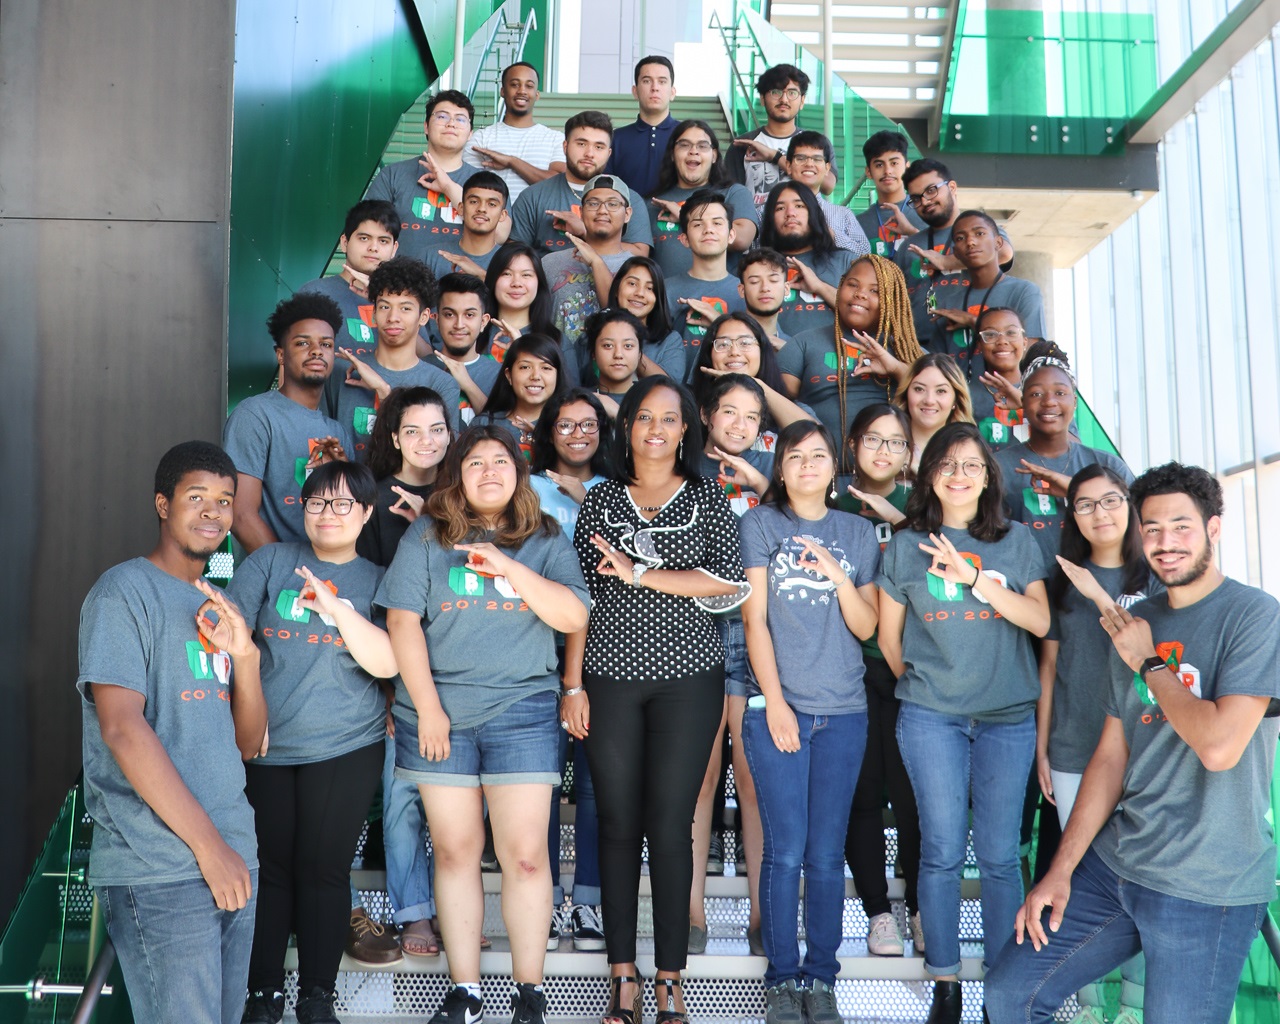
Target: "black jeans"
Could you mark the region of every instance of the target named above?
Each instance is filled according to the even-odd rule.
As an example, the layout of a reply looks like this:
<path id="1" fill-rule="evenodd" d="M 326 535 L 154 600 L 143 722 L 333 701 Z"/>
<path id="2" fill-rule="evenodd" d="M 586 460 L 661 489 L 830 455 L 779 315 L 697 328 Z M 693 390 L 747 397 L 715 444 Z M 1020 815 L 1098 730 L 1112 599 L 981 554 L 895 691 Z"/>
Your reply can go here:
<path id="1" fill-rule="evenodd" d="M 284 957 L 291 931 L 297 936 L 300 992 L 306 994 L 315 986 L 332 993 L 350 922 L 350 870 L 358 839 L 381 775 L 385 745 L 382 741 L 324 761 L 298 765 L 246 764 L 246 794 L 254 809 L 259 849 L 259 891 L 248 982 L 249 991 L 284 991 Z"/>
<path id="2" fill-rule="evenodd" d="M 868 706 L 868 730 L 866 750 L 852 805 L 845 845 L 845 856 L 868 918 L 891 911 L 886 874 L 886 849 L 882 812 L 886 787 L 896 822 L 899 861 L 905 880 L 905 900 L 909 914 L 918 911 L 917 886 L 920 858 L 920 828 L 914 795 L 896 739 L 899 700 L 893 695 L 897 681 L 884 659 L 867 656 L 865 681 Z"/>
<path id="3" fill-rule="evenodd" d="M 655 965 L 659 971 L 680 971 L 686 964 L 689 923 L 688 908 L 693 875 L 691 830 L 697 798 L 719 725 L 724 703 L 724 674 L 722 668 L 683 678 L 650 683 L 583 675 L 590 702 L 590 734 L 585 744 L 597 799 L 603 917 L 609 963 L 634 963 L 643 841 L 647 836 L 649 872 L 653 897 Z"/>

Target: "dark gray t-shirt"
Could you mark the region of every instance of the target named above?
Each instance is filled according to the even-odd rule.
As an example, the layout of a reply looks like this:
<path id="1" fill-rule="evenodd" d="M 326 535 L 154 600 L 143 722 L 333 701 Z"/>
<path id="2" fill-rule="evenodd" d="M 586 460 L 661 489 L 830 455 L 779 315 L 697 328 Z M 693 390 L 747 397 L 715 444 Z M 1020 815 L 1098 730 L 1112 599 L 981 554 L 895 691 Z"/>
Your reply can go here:
<path id="1" fill-rule="evenodd" d="M 1011 407 L 1001 394 L 998 399 L 978 378 L 985 368 L 979 355 L 977 366 L 967 365 L 973 418 L 987 445 L 994 453 L 1027 437 L 1023 409 Z"/>
<path id="2" fill-rule="evenodd" d="M 326 391 L 331 415 L 353 433 L 355 441 L 355 453 L 349 453 L 354 461 L 367 461 L 370 438 L 376 418 L 379 402 L 375 393 L 365 387 L 343 382 L 333 393 Z M 391 388 L 425 386 L 437 392 L 444 400 L 450 426 L 457 431 L 459 419 L 460 390 L 451 374 L 422 360 L 417 360 L 414 366 L 404 370 L 393 370 L 385 367 L 372 356 L 369 361 L 371 367 Z"/>
<path id="3" fill-rule="evenodd" d="M 801 383 L 800 399 L 812 408 L 813 412 L 837 440 L 845 438 L 850 425 L 862 408 L 875 403 L 891 401 L 896 389 L 892 378 L 858 376 L 854 372 L 860 363 L 862 352 L 856 344 L 847 338 L 843 339 L 844 355 L 838 360 L 835 349 L 834 319 L 828 319 L 827 324 L 798 334 L 776 354 L 780 371 L 799 379 Z M 844 421 L 840 417 L 839 380 L 842 372 L 847 382 Z"/>
<path id="4" fill-rule="evenodd" d="M 903 236 L 892 234 L 887 230 L 887 226 L 891 221 L 887 214 L 880 210 L 878 198 L 862 213 L 856 216 L 868 239 L 873 253 L 888 258 L 893 258 L 895 251 L 904 244 Z M 917 232 L 927 227 L 912 207 L 904 199 L 899 205 L 915 228 Z"/>
<path id="5" fill-rule="evenodd" d="M 651 202 L 648 203 L 651 231 L 654 241 L 654 248 L 651 255 L 659 264 L 665 276 L 687 273 L 692 267 L 693 257 L 688 247 L 680 241 L 681 228 L 678 219 L 671 220 L 664 209 Z M 725 196 L 728 206 L 731 220 L 749 220 L 759 226 L 759 216 L 752 194 L 741 184 L 734 183 L 727 186 L 711 188 Z M 694 189 L 675 187 L 655 196 L 682 205 L 690 196 L 704 187 Z M 727 254 L 727 268 L 730 274 L 736 274 L 740 253 L 731 249 Z"/>
<path id="6" fill-rule="evenodd" d="M 457 255 L 464 255 L 473 262 L 486 273 L 499 247 L 496 243 L 488 252 L 482 255 L 475 255 L 464 252 L 461 248 L 458 240 L 452 240 L 431 249 L 424 261 L 438 280 L 449 274 L 458 272 L 455 266 L 440 255 L 441 251 L 448 251 Z"/>
<path id="7" fill-rule="evenodd" d="M 307 292 L 323 294 L 334 300 L 342 312 L 343 326 L 335 337 L 335 348 L 350 347 L 357 356 L 362 358 L 372 353 L 377 344 L 377 332 L 373 325 L 373 305 L 367 297 L 357 294 L 340 275 L 310 281 L 297 289 L 298 293 Z M 334 376 L 341 376 L 348 364 L 340 360 L 335 365 Z"/>
<path id="8" fill-rule="evenodd" d="M 873 526 L 863 517 L 831 509 L 821 520 L 800 520 L 771 504 L 752 508 L 740 521 L 743 568 L 768 568 L 767 620 L 779 676 L 786 701 L 795 711 L 815 715 L 856 713 L 866 711 L 865 672 L 861 643 L 844 622 L 834 583 L 798 564 L 804 549 L 793 537 L 802 536 L 822 544 L 858 587 L 873 582 L 881 557 Z M 748 671 L 748 685 L 752 692 L 760 693 L 753 669 Z"/>
<path id="9" fill-rule="evenodd" d="M 573 245 L 562 231 L 556 230 L 547 210 L 569 210 L 580 216 L 581 189 L 570 186 L 564 172 L 531 186 L 521 193 L 511 208 L 512 227 L 510 237 L 528 244 L 540 253 L 564 250 L 573 251 Z M 629 196 L 633 213 L 623 232 L 622 241 L 629 244 L 653 245 L 644 198 L 632 190 Z"/>
<path id="10" fill-rule="evenodd" d="M 834 313 L 817 294 L 804 291 L 800 285 L 798 270 L 789 267 L 787 276 L 788 290 L 778 314 L 778 325 L 793 336 L 815 328 L 829 326 L 833 323 Z M 834 254 L 828 257 L 817 257 L 812 252 L 796 254 L 795 258 L 814 269 L 819 279 L 834 287 L 838 287 L 840 279 L 855 257 L 850 253 L 838 249 Z"/>
<path id="11" fill-rule="evenodd" d="M 703 452 L 700 470 L 702 476 L 717 481 L 721 486 L 733 512 L 740 518 L 750 509 L 759 505 L 763 496 L 736 480 L 733 468 Z M 774 456 L 771 451 L 749 449 L 741 453 L 742 458 L 769 480 L 773 470 Z"/>
<path id="12" fill-rule="evenodd" d="M 1061 530 L 1067 509 L 1065 500 L 1034 491 L 1031 474 L 1015 472 L 1023 460 L 1070 477 L 1087 466 L 1097 463 L 1111 469 L 1129 484 L 1133 484 L 1134 476 L 1122 459 L 1115 455 L 1072 442 L 1066 454 L 1055 458 L 1043 458 L 1022 442 L 1016 442 L 994 453 L 1004 479 L 1004 503 L 1006 513 L 1010 519 L 1030 526 L 1046 557 L 1051 560 L 1057 554 L 1061 541 Z"/>
<path id="13" fill-rule="evenodd" d="M 1104 705 L 1107 699 L 1112 643 L 1099 623 L 1100 615 L 1094 602 L 1083 597 L 1074 586 L 1067 586 L 1062 609 L 1051 605 L 1052 623 L 1046 639 L 1059 641 L 1048 752 L 1051 767 L 1058 772 L 1081 774 L 1098 744 L 1105 718 Z M 1085 566 L 1107 593 L 1122 607 L 1127 608 L 1151 595 L 1165 591 L 1163 585 L 1151 577 L 1137 594 L 1121 594 L 1125 571 L 1123 567 L 1105 568 L 1086 561 Z"/>
<path id="14" fill-rule="evenodd" d="M 552 295 L 555 324 L 563 336 L 562 348 L 567 358 L 572 358 L 581 381 L 584 369 L 591 363 L 591 353 L 587 352 L 585 335 L 587 319 L 600 310 L 602 303 L 595 286 L 593 272 L 578 256 L 575 248 L 548 253 L 541 260 Z M 625 249 L 618 253 L 601 256 L 608 269 L 614 274 L 633 255 Z"/>
<path id="15" fill-rule="evenodd" d="M 372 622 L 382 618 L 373 611 L 372 598 L 384 569 L 361 557 L 339 564 L 321 561 L 308 543 L 268 544 L 254 551 L 237 569 L 226 590 L 254 631 L 254 639 L 261 653 L 261 681 L 268 706 L 269 752 L 254 763 L 287 765 L 311 763 L 345 754 L 382 740 L 385 735 L 385 701 L 374 678 L 358 665 L 333 622 L 299 604 L 306 581 L 294 571 L 304 564 L 342 600 Z"/>
<path id="16" fill-rule="evenodd" d="M 918 546 L 930 542 L 927 534 L 904 529 L 893 536 L 884 551 L 877 585 L 893 600 L 906 607 L 902 644 L 905 671 L 896 688 L 897 697 L 944 714 L 962 715 L 993 722 L 1017 722 L 1031 714 L 1041 689 L 1029 632 L 1007 621 L 967 585 L 949 583 L 927 572 L 934 560 Z M 1043 556 L 1027 528 L 1014 522 L 1005 536 L 995 543 L 976 540 L 968 531 L 945 527 L 941 531 L 955 546 L 965 560 L 1008 589 L 1024 594 L 1030 584 L 1049 575 Z"/>
<path id="17" fill-rule="evenodd" d="M 122 687 L 144 695 L 144 717 L 159 739 L 182 780 L 210 818 L 223 840 L 253 868 L 257 863 L 253 812 L 244 795 L 245 775 L 231 711 L 231 659 L 200 637 L 194 619 L 206 597 L 192 585 L 168 574 L 143 557 L 113 567 L 100 577 L 85 599 L 80 616 L 78 689 L 82 697 L 84 787 L 86 806 L 95 823 L 89 877 L 93 885 L 156 884 L 202 878 L 194 854 L 137 793 L 103 739 L 93 689 L 95 683 Z"/>
<path id="18" fill-rule="evenodd" d="M 1018 314 L 1029 338 L 1042 338 L 1046 336 L 1043 300 L 1039 287 L 1033 282 L 1003 273 L 991 287 L 985 288 L 972 285 L 967 272 L 939 276 L 933 283 L 933 301 L 936 309 L 965 309 L 976 317 L 985 309 L 1004 307 L 1012 309 Z M 975 333 L 968 329 L 946 330 L 948 322 L 945 318 L 927 316 L 915 322 L 921 346 L 928 352 L 951 354 L 963 367 L 974 350 Z M 973 379 L 986 368 L 979 362 L 973 369 Z"/>
<path id="19" fill-rule="evenodd" d="M 501 362 L 486 351 L 463 365 L 474 383 L 486 397 L 491 391 L 501 372 Z M 458 428 L 463 429 L 470 424 L 477 415 L 465 392 L 459 386 L 458 413 Z M 443 373 L 449 374 L 440 355 L 433 355 L 424 360 L 429 365 Z"/>
<path id="20" fill-rule="evenodd" d="M 407 610 L 421 616 L 433 681 L 452 728 L 469 728 L 483 724 L 520 700 L 541 692 L 553 692 L 560 686 L 554 631 L 528 607 L 505 577 L 486 577 L 468 568 L 466 551 L 445 550 L 437 539 L 432 519 L 422 516 L 408 528 L 374 599 L 382 608 Z M 556 527 L 553 534 L 535 533 L 518 549 L 504 552 L 549 580 L 566 585 L 585 605 L 591 603 L 571 541 Z M 405 722 L 416 722 L 418 715 L 403 681 L 397 677 L 394 715 Z"/>
<path id="21" fill-rule="evenodd" d="M 317 410 L 308 409 L 276 390 L 244 399 L 231 413 L 223 429 L 223 446 L 239 472 L 262 480 L 261 517 L 279 541 L 306 541 L 299 491 L 308 474 L 306 465 L 317 442 L 327 436 L 337 436 L 349 458 L 356 459 L 356 445 L 351 429 Z"/>
<path id="22" fill-rule="evenodd" d="M 1121 877 L 1171 896 L 1216 906 L 1265 904 L 1275 898 L 1277 859 L 1270 799 L 1280 717 L 1265 717 L 1249 740 L 1236 766 L 1211 773 L 1168 721 L 1146 687 L 1114 652 L 1106 714 L 1120 719 L 1129 751 L 1119 806 L 1094 841 L 1093 849 Z M 1203 700 L 1215 700 L 1230 694 L 1270 697 L 1270 715 L 1280 710 L 1280 607 L 1273 596 L 1227 578 L 1211 594 L 1187 608 L 1171 609 L 1166 594 L 1137 604 L 1130 611 L 1150 624 L 1157 653 L 1176 665 L 1183 684 Z"/>
<path id="23" fill-rule="evenodd" d="M 662 340 L 654 344 L 645 344 L 643 348 L 644 355 L 657 364 L 671 377 L 678 381 L 683 380 L 687 370 L 684 340 L 679 332 L 673 330 Z"/>
<path id="24" fill-rule="evenodd" d="M 952 252 L 952 230 L 950 226 L 933 228 L 926 225 L 916 234 L 900 241 L 893 255 L 895 261 L 903 273 L 911 300 L 913 316 L 918 336 L 927 332 L 926 327 L 930 322 L 928 315 L 928 298 L 936 277 L 926 272 L 924 261 L 910 249 L 914 246 L 948 254 Z M 1008 241 L 1007 234 L 1000 228 L 999 233 L 1003 240 Z"/>
<path id="25" fill-rule="evenodd" d="M 397 255 L 413 257 L 425 263 L 431 253 L 444 245 L 456 244 L 456 240 L 461 234 L 462 214 L 455 210 L 445 195 L 437 190 L 425 188 L 417 182 L 425 171 L 418 156 L 384 166 L 370 184 L 364 198 L 390 201 L 395 205 L 402 222 Z M 458 168 L 447 173 L 459 187 L 480 169 L 464 162 Z"/>
<path id="26" fill-rule="evenodd" d="M 717 282 L 694 278 L 687 273 L 679 273 L 666 278 L 665 284 L 667 299 L 675 331 L 679 333 L 684 345 L 685 364 L 683 372 L 678 379 L 685 380 L 691 372 L 706 334 L 706 327 L 689 323 L 690 307 L 679 302 L 679 298 L 698 299 L 709 304 L 720 314 L 746 311 L 745 301 L 738 292 L 739 282 L 736 276 L 728 275 Z"/>

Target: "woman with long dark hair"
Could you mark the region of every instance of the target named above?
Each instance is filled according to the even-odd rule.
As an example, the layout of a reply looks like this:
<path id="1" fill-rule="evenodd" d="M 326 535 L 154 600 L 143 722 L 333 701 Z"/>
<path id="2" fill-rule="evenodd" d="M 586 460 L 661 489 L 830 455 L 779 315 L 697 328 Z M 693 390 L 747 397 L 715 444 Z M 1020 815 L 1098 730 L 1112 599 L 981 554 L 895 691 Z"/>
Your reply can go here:
<path id="1" fill-rule="evenodd" d="M 585 739 L 598 800 L 605 935 L 611 971 L 611 996 L 605 1024 L 640 1024 L 642 993 L 635 961 L 642 845 L 647 837 L 653 901 L 655 980 L 659 1023 L 686 1021 L 679 981 L 687 956 L 691 875 L 690 822 L 723 709 L 725 656 L 712 613 L 737 606 L 749 590 L 741 568 L 736 520 L 718 483 L 699 476 L 702 447 L 698 413 L 686 389 L 664 377 L 646 377 L 630 389 L 621 404 L 613 447 L 618 478 L 597 485 L 586 495 L 575 530 L 575 546 L 594 601 L 589 628 L 567 639 L 563 718 L 571 735 Z"/>
<path id="2" fill-rule="evenodd" d="M 487 291 L 486 311 L 491 318 L 485 334 L 476 346 L 478 352 L 488 351 L 496 361 L 503 362 L 507 349 L 517 338 L 533 333 L 547 337 L 562 349 L 568 386 L 578 386 L 580 370 L 569 356 L 571 351 L 555 324 L 552 293 L 539 256 L 532 246 L 513 240 L 505 243 L 496 251 L 484 278 Z"/>
<path id="3" fill-rule="evenodd" d="M 686 367 L 683 339 L 675 329 L 666 293 L 665 277 L 658 263 L 648 257 L 635 256 L 628 259 L 615 273 L 608 297 L 607 309 L 625 309 L 644 323 L 646 331 L 643 341 L 644 351 L 640 366 L 641 377 L 663 373 L 681 381 Z"/>
<path id="4" fill-rule="evenodd" d="M 989 965 L 1010 934 L 1023 895 L 1018 846 L 1024 792 L 1035 754 L 1035 707 L 1040 691 L 1031 636 L 1043 636 L 1050 626 L 1044 559 L 1028 528 L 1007 520 L 1002 509 L 1000 472 L 973 424 L 955 423 L 942 428 L 925 448 L 902 528 L 885 547 L 880 578 L 879 643 L 890 669 L 899 677 L 898 740 L 918 807 L 922 839 L 919 898 L 926 945 L 925 970 L 936 979 L 928 1024 L 957 1024 L 961 1012 L 959 924 L 960 889 L 972 803 L 973 844 L 982 879 L 982 910 L 985 960 Z"/>
<path id="5" fill-rule="evenodd" d="M 453 984 L 439 1013 L 478 1020 L 483 1012 L 480 984 L 480 954 L 484 899 L 480 862 L 485 840 L 484 811 L 487 804 L 503 878 L 503 916 L 510 937 L 516 1020 L 541 1020 L 547 1003 L 540 984 L 552 914 L 552 888 L 546 841 L 551 791 L 560 778 L 555 633 L 583 629 L 587 615 L 587 591 L 571 545 L 529 485 L 527 465 L 507 431 L 495 426 L 471 426 L 450 449 L 438 487 L 428 500 L 427 513 L 410 526 L 376 597 L 387 612 L 387 627 L 401 672 L 396 682 L 396 775 L 419 785 L 432 837 L 436 864 L 436 904 Z"/>
<path id="6" fill-rule="evenodd" d="M 493 425 L 508 431 L 516 440 L 526 459 L 531 458 L 536 426 L 547 403 L 572 387 L 566 380 L 562 350 L 556 342 L 542 334 L 526 334 L 515 340 L 506 351 L 499 376 L 492 389 L 484 411 L 475 417 L 472 425 Z"/>

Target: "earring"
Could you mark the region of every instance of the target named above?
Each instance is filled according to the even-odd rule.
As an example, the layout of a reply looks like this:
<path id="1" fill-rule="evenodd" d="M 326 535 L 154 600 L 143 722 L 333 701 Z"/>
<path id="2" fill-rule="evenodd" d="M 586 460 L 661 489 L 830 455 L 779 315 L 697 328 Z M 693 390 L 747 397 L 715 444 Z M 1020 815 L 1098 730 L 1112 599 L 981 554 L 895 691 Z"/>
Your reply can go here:
<path id="1" fill-rule="evenodd" d="M 837 499 L 836 479 L 834 475 L 831 483 L 830 497 L 833 501 Z"/>
<path id="2" fill-rule="evenodd" d="M 683 455 L 683 440 L 682 438 L 678 446 L 678 460 L 682 461 Z"/>

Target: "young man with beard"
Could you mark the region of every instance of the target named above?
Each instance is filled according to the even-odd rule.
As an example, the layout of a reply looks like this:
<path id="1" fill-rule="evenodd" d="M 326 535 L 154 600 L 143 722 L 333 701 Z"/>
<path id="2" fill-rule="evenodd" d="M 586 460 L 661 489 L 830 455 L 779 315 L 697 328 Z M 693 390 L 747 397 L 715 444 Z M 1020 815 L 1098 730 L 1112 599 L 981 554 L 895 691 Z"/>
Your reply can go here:
<path id="1" fill-rule="evenodd" d="M 992 1024 L 1049 1020 L 1070 994 L 1142 951 L 1146 961 L 1145 1018 L 1154 1022 L 1178 1020 L 1223 1024 L 1229 1019 L 1243 964 L 1276 889 L 1276 851 L 1269 795 L 1276 751 L 1280 694 L 1280 607 L 1272 596 L 1225 577 L 1214 563 L 1224 509 L 1221 485 L 1204 469 L 1171 463 L 1144 473 L 1131 488 L 1129 515 L 1140 517 L 1143 550 L 1152 572 L 1168 589 L 1125 610 L 1113 604 L 1100 620 L 1114 647 L 1110 677 L 1102 694 L 1107 713 L 1103 734 L 1087 767 L 1057 853 L 1044 879 L 1029 894 L 1016 919 L 1015 934 L 985 978 L 985 999 Z M 1084 568 L 1064 564 L 1073 583 L 1089 584 Z"/>
<path id="2" fill-rule="evenodd" d="M 512 202 L 528 187 L 565 170 L 563 155 L 564 136 L 559 132 L 534 120 L 533 111 L 540 94 L 538 70 L 530 64 L 520 61 L 509 66 L 502 72 L 501 93 L 505 108 L 502 120 L 473 132 L 462 157 L 469 165 L 496 172 L 506 183 Z"/>
<path id="3" fill-rule="evenodd" d="M 84 601 L 80 616 L 78 689 L 82 698 L 84 788 L 87 810 L 95 821 L 89 873 L 123 972 L 135 1018 L 160 1024 L 236 1024 L 243 1010 L 255 917 L 258 858 L 253 813 L 246 799 L 244 761 L 258 754 L 266 730 L 267 710 L 259 674 L 259 652 L 237 606 L 202 577 L 207 560 L 221 546 L 233 522 L 237 469 L 216 445 L 193 440 L 171 448 L 158 464 L 153 492 L 160 536 L 151 554 L 115 566 L 102 575 Z"/>
<path id="4" fill-rule="evenodd" d="M 566 159 L 566 170 L 525 190 L 513 205 L 511 238 L 524 242 L 540 252 L 552 252 L 572 246 L 568 234 L 583 238 L 586 233 L 581 214 L 582 189 L 589 180 L 602 172 L 611 154 L 613 127 L 608 115 L 599 111 L 582 111 L 566 121 L 564 150 Z M 633 217 L 627 223 L 622 239 L 623 246 L 633 255 L 648 256 L 652 241 L 647 217 Z M 635 206 L 634 197 L 630 197 L 631 207 Z"/>
<path id="5" fill-rule="evenodd" d="M 678 122 L 670 113 L 670 105 L 676 94 L 673 64 L 667 57 L 652 55 L 641 58 L 634 68 L 634 84 L 631 91 L 638 103 L 639 113 L 635 121 L 614 131 L 613 152 L 606 169 L 622 178 L 632 191 L 646 198 L 654 195 L 659 175 L 659 167 Z"/>
<path id="6" fill-rule="evenodd" d="M 425 361 L 449 373 L 460 390 L 459 419 L 462 427 L 469 425 L 477 412 L 483 411 L 489 393 L 500 374 L 501 363 L 487 353 L 479 353 L 475 345 L 491 319 L 486 312 L 487 290 L 482 279 L 466 274 L 446 274 L 439 282 L 440 292 L 436 320 L 441 343 L 440 349 Z"/>
<path id="7" fill-rule="evenodd" d="M 462 230 L 459 238 L 432 251 L 425 262 L 435 277 L 441 278 L 450 273 L 459 272 L 483 277 L 501 241 L 499 228 L 506 214 L 509 196 L 506 184 L 495 172 L 481 170 L 470 176 L 462 190 Z"/>
<path id="8" fill-rule="evenodd" d="M 778 314 L 789 291 L 787 280 L 789 267 L 784 256 L 771 248 L 758 248 L 744 255 L 738 266 L 739 293 L 745 303 L 746 311 L 756 319 L 776 349 L 780 349 L 792 336 L 778 325 Z"/>
<path id="9" fill-rule="evenodd" d="M 836 246 L 814 192 L 808 186 L 794 182 L 781 182 L 770 191 L 762 216 L 761 245 L 776 250 L 787 258 L 789 290 L 778 315 L 781 326 L 792 335 L 832 323 L 836 287 L 842 274 L 855 257 Z"/>
<path id="10" fill-rule="evenodd" d="M 862 147 L 866 176 L 872 181 L 876 191 L 876 197 L 867 210 L 856 216 L 876 254 L 890 258 L 905 238 L 924 230 L 927 226 L 909 203 L 903 180 L 909 161 L 909 144 L 905 135 L 893 130 L 882 130 L 869 137 Z"/>
<path id="11" fill-rule="evenodd" d="M 443 90 L 426 103 L 424 131 L 428 144 L 422 155 L 384 166 L 370 184 L 364 198 L 385 200 L 394 204 L 402 219 L 401 254 L 425 261 L 432 250 L 457 238 L 461 232 L 461 217 L 457 210 L 462 203 L 461 187 L 476 169 L 463 161 L 463 151 L 471 135 L 474 108 L 465 94 L 456 90 Z"/>
<path id="12" fill-rule="evenodd" d="M 237 470 L 233 534 L 246 553 L 276 541 L 306 541 L 300 495 L 302 483 L 315 467 L 332 459 L 347 460 L 356 448 L 351 431 L 320 410 L 325 388 L 334 366 L 335 336 L 344 322 L 339 306 L 326 296 L 304 291 L 280 302 L 266 323 L 273 340 L 280 374 L 280 388 L 243 399 L 229 415 L 223 431 L 223 445 Z"/>
<path id="13" fill-rule="evenodd" d="M 855 258 L 871 252 L 868 239 L 856 217 L 848 207 L 827 201 L 819 189 L 835 159 L 831 141 L 819 131 L 799 131 L 792 138 L 786 151 L 792 180 L 808 185 L 813 192 L 826 218 L 837 247 L 851 253 Z"/>

